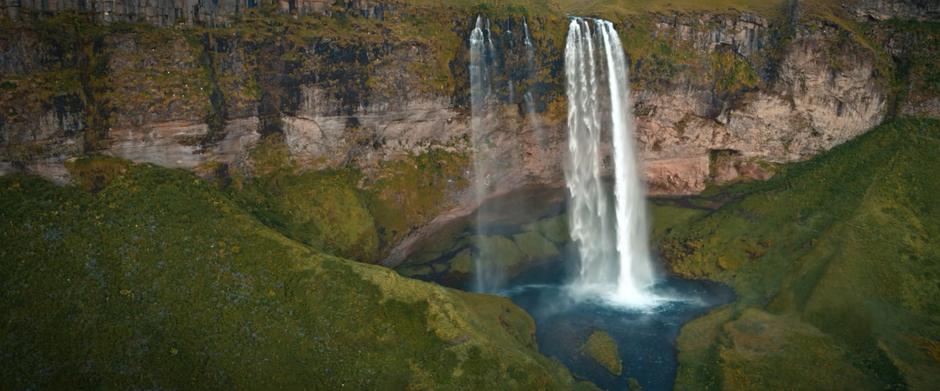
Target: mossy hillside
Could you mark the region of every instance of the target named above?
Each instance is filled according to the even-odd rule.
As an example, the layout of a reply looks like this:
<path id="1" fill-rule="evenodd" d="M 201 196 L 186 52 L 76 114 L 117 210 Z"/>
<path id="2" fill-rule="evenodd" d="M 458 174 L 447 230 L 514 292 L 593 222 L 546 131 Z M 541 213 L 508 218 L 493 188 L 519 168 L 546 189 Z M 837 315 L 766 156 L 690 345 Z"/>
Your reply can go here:
<path id="1" fill-rule="evenodd" d="M 70 175 L 72 183 L 86 191 L 96 193 L 104 188 L 114 180 L 126 173 L 131 163 L 128 161 L 118 158 L 106 156 L 88 156 L 67 161 L 64 163 Z"/>
<path id="2" fill-rule="evenodd" d="M 375 223 L 356 185 L 358 174 L 348 170 L 326 170 L 292 175 L 280 175 L 254 178 L 239 195 L 261 221 L 294 239 L 307 244 L 324 252 L 363 262 L 374 262 L 378 256 L 378 236 Z"/>
<path id="3" fill-rule="evenodd" d="M 740 297 L 734 305 L 686 326 L 679 340 L 680 358 L 679 384 L 720 384 L 727 387 L 790 381 L 810 387 L 807 378 L 792 378 L 789 370 L 743 372 L 738 379 L 730 379 L 725 371 L 736 364 L 755 368 L 773 364 L 773 356 L 740 355 L 728 345 L 730 333 L 723 325 L 739 320 L 747 307 L 769 312 L 774 318 L 756 317 L 753 323 L 786 328 L 794 322 L 802 322 L 799 328 L 819 330 L 842 353 L 825 355 L 834 367 L 848 365 L 867 375 L 865 384 L 878 388 L 903 384 L 919 390 L 935 383 L 938 364 L 929 354 L 930 342 L 940 339 L 935 301 L 926 299 L 938 295 L 940 274 L 934 262 L 940 251 L 931 239 L 940 234 L 940 213 L 932 199 L 940 188 L 930 171 L 940 163 L 934 151 L 940 140 L 940 122 L 909 119 L 886 124 L 816 159 L 788 167 L 769 181 L 735 185 L 724 190 L 731 194 L 726 205 L 674 227 L 662 238 L 660 249 L 671 270 L 686 277 L 715 279 L 732 285 Z M 822 353 L 807 345 L 786 352 L 787 357 L 809 359 Z M 686 335 L 700 335 L 701 341 L 695 342 Z"/>
<path id="4" fill-rule="evenodd" d="M 728 339 L 728 344 L 719 348 L 718 355 L 723 363 L 721 375 L 726 389 L 850 389 L 855 390 L 876 389 L 866 373 L 850 364 L 844 349 L 829 336 L 795 317 L 773 315 L 751 308 L 744 311 L 735 321 L 726 324 L 721 328 Z"/>
<path id="5" fill-rule="evenodd" d="M 581 348 L 581 353 L 603 367 L 608 371 L 615 376 L 621 376 L 623 369 L 622 362 L 620 358 L 618 346 L 615 340 L 608 334 L 601 330 L 595 330 L 587 338 Z"/>
<path id="6" fill-rule="evenodd" d="M 3 330 L 0 345 L 3 388 L 341 388 L 464 388 L 570 389 L 574 382 L 562 366 L 536 353 L 532 319 L 506 299 L 465 293 L 398 277 L 391 271 L 327 256 L 263 226 L 223 193 L 189 173 L 150 166 L 131 166 L 94 195 L 76 187 L 57 187 L 38 178 L 22 176 L 0 177 L 0 243 Z"/>
<path id="7" fill-rule="evenodd" d="M 264 138 L 251 150 L 248 168 L 232 170 L 231 194 L 262 221 L 288 236 L 328 252 L 364 262 L 376 262 L 416 227 L 424 225 L 452 206 L 456 197 L 467 185 L 464 174 L 469 163 L 465 155 L 439 150 L 385 162 L 368 173 L 349 166 L 338 169 L 307 171 L 292 158 L 281 135 L 276 134 Z"/>
<path id="8" fill-rule="evenodd" d="M 282 139 L 276 135 L 265 138 L 251 152 L 252 173 L 235 172 L 235 184 L 230 189 L 233 197 L 262 222 L 291 238 L 327 253 L 363 262 L 374 262 L 379 258 L 379 238 L 374 219 L 367 206 L 365 196 L 357 187 L 361 174 L 353 169 L 341 169 L 314 171 L 300 171 L 291 158 Z"/>
<path id="9" fill-rule="evenodd" d="M 648 205 L 650 218 L 652 220 L 651 231 L 651 238 L 656 242 L 665 235 L 671 232 L 672 228 L 688 222 L 706 213 L 706 208 L 700 209 L 681 204 L 678 200 L 668 199 L 651 199 Z"/>
<path id="10" fill-rule="evenodd" d="M 506 232 L 494 233 L 483 235 L 476 234 L 475 229 L 467 224 L 456 224 L 451 227 L 445 227 L 440 233 L 429 238 L 401 265 L 395 269 L 403 275 L 424 280 L 434 281 L 448 286 L 461 287 L 473 279 L 474 258 L 487 257 L 484 261 L 498 264 L 506 279 L 510 279 L 536 266 L 559 259 L 569 241 L 565 215 L 557 215 L 548 217 L 516 227 L 504 227 Z"/>
<path id="11" fill-rule="evenodd" d="M 383 163 L 374 177 L 363 185 L 367 198 L 368 206 L 379 230 L 379 238 L 382 249 L 387 249 L 401 240 L 415 228 L 427 223 L 452 206 L 457 195 L 469 185 L 465 174 L 469 169 L 471 162 L 466 154 L 449 152 L 441 150 L 433 150 L 429 152 Z"/>

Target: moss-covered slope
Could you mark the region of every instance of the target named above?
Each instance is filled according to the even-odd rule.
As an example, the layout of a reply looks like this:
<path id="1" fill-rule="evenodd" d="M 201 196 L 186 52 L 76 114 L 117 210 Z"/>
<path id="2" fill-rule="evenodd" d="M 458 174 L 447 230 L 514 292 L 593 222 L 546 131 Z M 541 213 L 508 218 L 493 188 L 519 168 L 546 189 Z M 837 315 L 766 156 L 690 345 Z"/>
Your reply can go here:
<path id="1" fill-rule="evenodd" d="M 34 177 L 8 176 L 0 180 L 0 389 L 146 388 L 304 389 L 475 389 L 479 388 L 568 389 L 575 385 L 564 367 L 537 354 L 532 319 L 507 299 L 464 293 L 400 277 L 394 272 L 325 255 L 267 228 L 212 186 L 183 171 L 127 165 L 101 176 L 92 193 L 76 187 L 58 187 Z M 94 169 L 91 164 L 80 164 L 76 168 Z"/>
<path id="2" fill-rule="evenodd" d="M 581 353 L 603 367 L 616 377 L 622 374 L 623 366 L 616 341 L 608 334 L 601 330 L 594 330 L 588 337 L 581 348 Z"/>
<path id="3" fill-rule="evenodd" d="M 900 388 L 929 389 L 940 382 L 940 357 L 936 354 L 940 331 L 940 232 L 940 177 L 935 173 L 940 166 L 940 121 L 902 120 L 885 125 L 814 160 L 789 168 L 772 180 L 725 189 L 729 204 L 670 228 L 659 246 L 672 271 L 687 277 L 716 279 L 731 284 L 740 296 L 738 302 L 685 326 L 679 340 L 681 366 L 677 385 L 681 389 L 721 388 L 725 389 L 784 388 L 797 389 L 840 388 Z"/>

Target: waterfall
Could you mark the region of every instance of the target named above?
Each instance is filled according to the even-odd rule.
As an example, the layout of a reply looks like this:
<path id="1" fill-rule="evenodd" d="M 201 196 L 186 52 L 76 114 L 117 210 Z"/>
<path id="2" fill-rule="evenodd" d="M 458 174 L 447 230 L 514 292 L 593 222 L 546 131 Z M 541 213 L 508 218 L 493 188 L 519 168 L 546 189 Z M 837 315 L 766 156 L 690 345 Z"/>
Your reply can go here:
<path id="1" fill-rule="evenodd" d="M 640 179 L 633 143 L 634 128 L 626 63 L 620 40 L 610 21 L 594 20 L 593 32 L 588 19 L 572 18 L 565 47 L 565 65 L 568 103 L 569 157 L 565 171 L 566 183 L 570 193 L 569 218 L 571 236 L 577 245 L 580 257 L 580 269 L 571 287 L 576 293 L 593 296 L 601 295 L 619 302 L 639 305 L 647 303 L 653 298 L 644 290 L 654 283 L 649 251 L 644 188 Z M 614 184 L 613 206 L 601 177 L 602 156 L 601 137 L 603 129 L 609 129 L 613 148 Z"/>
<path id="2" fill-rule="evenodd" d="M 529 90 L 523 96 L 526 111 L 528 115 L 530 124 L 535 131 L 537 145 L 539 146 L 538 152 L 541 159 L 541 150 L 547 147 L 547 142 L 535 105 L 535 97 L 533 91 Z M 532 42 L 526 18 L 523 16 L 524 46 L 525 44 L 527 62 L 526 75 L 529 81 L 529 88 L 535 84 L 532 82 L 537 75 L 535 67 L 535 49 Z"/>
<path id="3" fill-rule="evenodd" d="M 524 41 L 525 46 L 528 48 L 532 47 L 532 43 L 530 38 L 529 31 L 526 18 L 523 16 Z"/>
<path id="4" fill-rule="evenodd" d="M 493 60 L 495 53 L 495 47 L 491 41 L 490 21 L 478 16 L 469 38 L 470 52 L 471 133 L 471 140 L 473 151 L 473 181 L 475 201 L 479 206 L 476 216 L 476 239 L 474 243 L 476 251 L 473 255 L 474 271 L 474 290 L 487 292 L 497 290 L 502 284 L 502 271 L 495 259 L 492 251 L 484 237 L 482 223 L 488 214 L 487 207 L 484 201 L 489 191 L 494 173 L 494 165 L 491 147 L 488 138 L 489 130 L 496 125 L 493 113 L 494 100 L 492 76 L 494 71 Z"/>

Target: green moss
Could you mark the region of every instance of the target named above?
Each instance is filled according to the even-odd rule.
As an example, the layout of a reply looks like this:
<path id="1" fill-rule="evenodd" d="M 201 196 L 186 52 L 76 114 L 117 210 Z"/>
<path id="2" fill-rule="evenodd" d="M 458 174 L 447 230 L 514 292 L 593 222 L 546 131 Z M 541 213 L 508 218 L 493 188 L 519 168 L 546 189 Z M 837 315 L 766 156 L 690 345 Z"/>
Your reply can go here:
<path id="1" fill-rule="evenodd" d="M 451 262 L 450 272 L 462 274 L 467 275 L 471 275 L 473 268 L 473 261 L 471 252 L 469 249 L 465 249 L 456 255 Z"/>
<path id="2" fill-rule="evenodd" d="M 721 360 L 723 389 L 732 390 L 775 389 L 850 389 L 856 390 L 879 389 L 869 375 L 848 364 L 845 350 L 829 336 L 809 325 L 791 317 L 774 316 L 754 309 L 744 311 L 738 319 L 723 326 L 723 333 L 728 342 L 719 348 L 718 356 Z"/>
<path id="3" fill-rule="evenodd" d="M 274 134 L 263 138 L 250 151 L 251 176 L 258 176 L 262 177 L 280 175 L 288 175 L 299 169 L 292 159 L 283 135 L 279 134 Z"/>
<path id="4" fill-rule="evenodd" d="M 705 214 L 707 210 L 680 206 L 682 205 L 677 202 L 672 202 L 672 200 L 661 199 L 659 200 L 652 200 L 649 204 L 650 217 L 652 221 L 651 237 L 655 240 L 670 232 L 672 228 L 688 223 L 696 218 Z"/>
<path id="5" fill-rule="evenodd" d="M 556 257 L 560 254 L 558 249 L 553 242 L 536 232 L 523 232 L 512 236 L 513 241 L 524 255 L 528 259 L 532 261 L 542 261 Z"/>
<path id="6" fill-rule="evenodd" d="M 210 98 L 213 88 L 207 64 L 210 60 L 205 54 L 201 39 L 188 31 L 170 29 L 150 28 L 142 26 L 133 31 L 122 34 L 109 34 L 106 40 L 111 60 L 106 78 L 110 88 L 105 98 L 112 103 L 115 111 L 114 124 L 121 127 L 138 126 L 143 122 L 171 121 L 176 120 L 205 121 L 213 112 Z M 218 117 L 212 127 L 220 126 Z"/>
<path id="7" fill-rule="evenodd" d="M 735 185 L 726 189 L 730 201 L 716 210 L 671 228 L 660 243 L 660 252 L 673 271 L 688 277 L 716 279 L 731 284 L 739 295 L 735 312 L 723 322 L 733 322 L 745 307 L 758 308 L 778 316 L 794 317 L 824 334 L 827 346 L 834 345 L 843 353 L 827 356 L 827 360 L 850 366 L 866 374 L 874 387 L 894 387 L 905 383 L 915 388 L 936 382 L 937 364 L 911 338 L 936 339 L 940 332 L 931 318 L 940 310 L 934 300 L 926 299 L 940 294 L 940 272 L 932 262 L 940 252 L 934 239 L 940 235 L 940 212 L 934 199 L 940 192 L 940 182 L 930 168 L 940 165 L 935 149 L 940 143 L 940 121 L 904 120 L 886 124 L 815 159 L 784 168 L 770 181 Z M 714 371 L 679 370 L 681 385 L 714 382 Z M 794 358 L 805 353 L 808 360 L 820 353 L 805 345 L 794 350 Z M 717 350 L 697 349 L 704 354 L 696 360 L 717 360 Z M 778 367 L 781 382 L 798 371 Z M 680 355 L 681 366 L 697 365 Z M 725 374 L 718 377 L 723 384 L 733 381 Z M 712 338 L 709 343 L 716 347 L 723 338 Z M 680 338 L 680 352 L 689 341 Z"/>
<path id="8" fill-rule="evenodd" d="M 532 223 L 527 224 L 522 227 L 524 231 L 536 232 L 540 235 L 546 238 L 556 244 L 564 244 L 570 241 L 569 232 L 566 215 L 560 215 L 552 217 L 544 218 Z"/>
<path id="9" fill-rule="evenodd" d="M 468 185 L 464 172 L 468 169 L 469 161 L 466 155 L 436 150 L 427 153 L 390 162 L 384 163 L 376 179 L 365 185 L 368 195 L 368 205 L 379 228 L 379 239 L 383 249 L 397 243 L 415 227 L 426 223 L 451 206 L 453 196 Z"/>
<path id="10" fill-rule="evenodd" d="M 227 196 L 187 172 L 135 165 L 93 195 L 75 187 L 58 187 L 34 177 L 12 176 L 0 177 L 0 287 L 0 325 L 0 382 L 3 388 L 317 388 L 414 389 L 449 388 L 571 389 L 575 382 L 561 365 L 536 353 L 532 319 L 506 299 L 460 292 L 400 277 L 385 269 L 335 258 L 288 239 L 256 221 Z"/>
<path id="11" fill-rule="evenodd" d="M 378 238 L 375 224 L 356 186 L 359 174 L 349 171 L 320 171 L 291 175 L 276 175 L 254 178 L 238 195 L 260 220 L 284 233 L 289 237 L 312 246 L 325 252 L 364 262 L 376 262 L 378 255 Z"/>
<path id="12" fill-rule="evenodd" d="M 714 81 L 714 90 L 720 94 L 731 94 L 755 87 L 759 84 L 760 79 L 756 72 L 746 60 L 732 50 L 718 50 L 711 54 L 710 61 L 709 78 Z"/>
<path id="13" fill-rule="evenodd" d="M 623 369 L 617 345 L 611 336 L 602 330 L 594 330 L 581 347 L 581 353 L 585 355 L 609 371 L 613 375 L 618 376 L 622 374 Z"/>
<path id="14" fill-rule="evenodd" d="M 118 158 L 106 156 L 90 156 L 67 161 L 65 165 L 73 181 L 83 189 L 90 192 L 98 192 L 118 177 L 126 173 L 131 163 L 126 160 Z"/>
<path id="15" fill-rule="evenodd" d="M 473 236 L 473 242 L 481 257 L 486 257 L 485 263 L 501 265 L 502 269 L 508 271 L 518 268 L 527 261 L 527 256 L 512 239 L 504 236 L 492 235 L 494 236 Z"/>

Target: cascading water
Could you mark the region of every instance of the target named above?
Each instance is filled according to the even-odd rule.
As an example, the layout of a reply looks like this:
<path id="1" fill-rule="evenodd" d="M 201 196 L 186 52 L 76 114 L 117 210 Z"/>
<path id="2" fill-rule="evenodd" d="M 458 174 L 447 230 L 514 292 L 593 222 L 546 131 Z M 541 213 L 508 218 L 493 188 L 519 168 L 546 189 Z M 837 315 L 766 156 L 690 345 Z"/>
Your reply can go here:
<path id="1" fill-rule="evenodd" d="M 537 144 L 540 147 L 539 152 L 546 147 L 547 141 L 539 119 L 535 104 L 535 97 L 532 91 L 528 91 L 523 95 L 523 99 L 530 123 L 535 131 Z M 526 66 L 527 77 L 530 81 L 536 76 L 535 61 L 535 48 L 532 42 L 527 22 L 524 16 L 523 18 L 524 44 L 526 49 L 527 67 Z"/>
<path id="2" fill-rule="evenodd" d="M 489 20 L 478 16 L 469 39 L 470 53 L 471 126 L 472 130 L 471 140 L 473 148 L 473 183 L 476 202 L 479 206 L 476 216 L 475 252 L 473 256 L 474 270 L 474 291 L 490 292 L 498 289 L 502 283 L 502 271 L 494 260 L 494 255 L 482 233 L 482 222 L 488 214 L 487 205 L 483 202 L 488 194 L 494 172 L 492 153 L 488 140 L 488 131 L 494 120 L 490 118 L 493 95 L 493 58 L 495 54 L 495 47 L 492 41 Z"/>
<path id="3" fill-rule="evenodd" d="M 630 107 L 627 68 L 620 40 L 610 21 L 594 20 L 593 32 L 588 20 L 574 17 L 569 26 L 565 52 L 565 63 L 568 102 L 569 158 L 566 170 L 566 182 L 570 193 L 569 218 L 571 237 L 576 242 L 581 259 L 579 273 L 571 287 L 576 293 L 588 296 L 601 296 L 630 305 L 649 304 L 655 298 L 644 291 L 655 282 L 649 254 L 644 187 L 640 179 L 633 143 L 634 124 Z M 601 176 L 601 134 L 604 127 L 609 128 L 612 137 L 614 176 L 614 204 L 613 209 Z"/>

